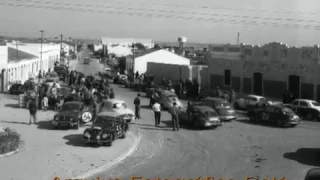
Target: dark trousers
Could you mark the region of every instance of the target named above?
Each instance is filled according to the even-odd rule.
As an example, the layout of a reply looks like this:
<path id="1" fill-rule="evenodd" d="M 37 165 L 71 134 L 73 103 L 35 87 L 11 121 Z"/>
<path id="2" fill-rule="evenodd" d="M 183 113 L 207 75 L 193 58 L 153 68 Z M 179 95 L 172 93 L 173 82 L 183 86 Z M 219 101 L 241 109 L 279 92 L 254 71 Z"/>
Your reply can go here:
<path id="1" fill-rule="evenodd" d="M 179 119 L 177 115 L 172 115 L 172 117 L 173 129 L 179 130 Z"/>
<path id="2" fill-rule="evenodd" d="M 135 113 L 136 119 L 140 119 L 140 106 L 136 105 L 135 108 Z"/>
<path id="3" fill-rule="evenodd" d="M 155 120 L 155 125 L 159 125 L 160 123 L 161 116 L 161 112 L 154 112 Z"/>
<path id="4" fill-rule="evenodd" d="M 32 120 L 35 125 L 37 122 L 37 117 L 36 112 L 30 112 L 29 124 L 32 124 Z"/>

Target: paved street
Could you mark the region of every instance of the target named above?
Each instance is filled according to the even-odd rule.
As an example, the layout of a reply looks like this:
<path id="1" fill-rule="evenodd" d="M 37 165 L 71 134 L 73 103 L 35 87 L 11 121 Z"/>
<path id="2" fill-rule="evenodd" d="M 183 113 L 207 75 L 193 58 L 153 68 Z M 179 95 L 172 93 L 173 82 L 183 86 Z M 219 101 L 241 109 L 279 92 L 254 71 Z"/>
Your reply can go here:
<path id="1" fill-rule="evenodd" d="M 137 144 L 137 137 L 131 133 L 136 131 L 134 127 L 125 139 L 115 141 L 112 147 L 103 147 L 97 148 L 84 146 L 82 139 L 82 134 L 86 126 L 78 130 L 54 130 L 50 123 L 55 113 L 51 111 L 44 112 L 39 110 L 38 115 L 38 125 L 28 125 L 29 117 L 29 113 L 27 109 L 18 108 L 18 97 L 4 94 L 0 94 L 1 98 L 0 103 L 0 126 L 5 127 L 9 127 L 19 132 L 24 143 L 24 145 L 18 154 L 7 157 L 0 158 L 0 165 L 1 169 L 0 176 L 1 179 L 12 180 L 35 179 L 47 180 L 52 179 L 55 175 L 61 178 L 71 178 L 88 172 L 105 165 L 114 161 L 128 152 L 135 142 Z M 95 61 L 89 66 L 78 63 L 76 68 L 83 71 L 87 74 L 99 67 L 99 63 Z"/>
<path id="2" fill-rule="evenodd" d="M 136 123 L 142 130 L 150 132 L 161 132 L 164 137 L 164 142 L 153 157 L 143 152 L 137 152 L 117 167 L 104 173 L 99 174 L 95 176 L 105 178 L 114 177 L 127 179 L 131 176 L 141 176 L 153 178 L 157 177 L 162 178 L 192 178 L 200 176 L 212 176 L 216 178 L 231 178 L 242 179 L 247 176 L 274 177 L 278 178 L 285 177 L 291 180 L 298 180 L 303 179 L 307 170 L 314 166 L 320 166 L 320 142 L 319 137 L 320 123 L 312 122 L 306 122 L 295 128 L 278 128 L 262 125 L 257 125 L 251 124 L 245 119 L 224 124 L 223 126 L 216 129 L 196 131 L 185 127 L 178 132 L 171 131 L 171 123 L 169 113 L 163 113 L 161 128 L 154 128 L 154 122 L 151 110 L 144 108 L 142 110 L 142 120 L 137 120 Z M 114 86 L 116 97 L 125 100 L 132 109 L 133 107 L 133 99 L 137 93 L 121 87 Z M 143 104 L 147 105 L 149 99 L 143 99 Z"/>

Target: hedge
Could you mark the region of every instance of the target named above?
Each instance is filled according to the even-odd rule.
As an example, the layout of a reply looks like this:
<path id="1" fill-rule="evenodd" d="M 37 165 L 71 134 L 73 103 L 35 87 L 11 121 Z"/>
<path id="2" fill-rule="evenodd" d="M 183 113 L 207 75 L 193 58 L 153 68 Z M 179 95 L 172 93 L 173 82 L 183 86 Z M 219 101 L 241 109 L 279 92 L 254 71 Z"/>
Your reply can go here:
<path id="1" fill-rule="evenodd" d="M 0 128 L 0 154 L 3 154 L 17 150 L 23 142 L 22 142 L 20 138 L 20 134 L 19 134 L 15 131 L 9 128 L 5 128 L 2 132 Z"/>

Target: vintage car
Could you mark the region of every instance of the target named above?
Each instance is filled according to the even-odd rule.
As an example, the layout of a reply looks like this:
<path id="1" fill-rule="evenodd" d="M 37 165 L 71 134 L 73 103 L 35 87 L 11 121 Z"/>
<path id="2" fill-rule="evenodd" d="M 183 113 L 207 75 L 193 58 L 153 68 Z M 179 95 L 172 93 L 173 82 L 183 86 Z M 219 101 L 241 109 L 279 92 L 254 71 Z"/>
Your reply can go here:
<path id="1" fill-rule="evenodd" d="M 92 115 L 92 107 L 90 106 L 85 106 L 83 102 L 79 101 L 68 101 L 70 102 L 65 102 L 62 106 L 60 110 L 54 117 L 52 124 L 55 128 L 64 127 L 71 127 L 77 129 L 83 124 L 87 123 L 93 120 Z"/>
<path id="2" fill-rule="evenodd" d="M 9 89 L 9 93 L 12 94 L 17 95 L 25 93 L 24 92 L 23 88 L 23 84 L 17 83 L 18 84 L 13 84 Z"/>
<path id="3" fill-rule="evenodd" d="M 237 99 L 234 103 L 234 108 L 237 109 L 245 109 L 245 110 L 249 107 L 256 106 L 260 106 L 260 104 L 262 104 L 266 102 L 266 98 L 262 96 L 254 95 L 247 95 L 246 97 Z"/>
<path id="4" fill-rule="evenodd" d="M 294 113 L 291 109 L 284 106 L 278 105 L 270 105 L 265 107 L 257 109 L 250 113 L 250 121 L 257 122 L 268 122 L 272 124 L 280 127 L 291 126 L 293 127 L 301 123 L 302 121 L 300 117 Z"/>
<path id="5" fill-rule="evenodd" d="M 62 66 L 62 65 L 60 66 L 56 66 L 55 65 L 54 70 L 58 75 L 60 80 L 65 81 L 66 81 L 66 80 L 68 77 L 68 67 L 66 66 Z"/>
<path id="6" fill-rule="evenodd" d="M 45 78 L 45 82 L 58 82 L 60 79 L 59 75 L 57 74 L 59 73 L 52 71 L 54 72 L 49 73 Z"/>
<path id="7" fill-rule="evenodd" d="M 208 106 L 211 107 L 216 110 L 218 114 L 219 114 L 222 121 L 229 121 L 234 120 L 238 118 L 238 116 L 235 109 L 232 106 L 227 100 L 220 98 L 210 97 L 209 97 L 202 99 L 202 102 Z"/>
<path id="8" fill-rule="evenodd" d="M 182 108 L 183 106 L 182 102 L 179 99 L 176 94 L 170 91 L 161 89 L 157 89 L 155 90 L 158 95 L 158 98 L 155 100 L 158 101 L 160 103 L 162 108 L 164 109 L 168 109 L 172 107 L 174 102 L 177 103 L 177 106 Z"/>
<path id="9" fill-rule="evenodd" d="M 113 141 L 119 138 L 125 138 L 127 133 L 129 129 L 129 125 L 125 120 L 123 115 L 116 112 L 102 112 L 97 115 L 96 120 L 95 120 L 90 128 L 85 129 L 83 136 L 83 138 L 86 144 L 94 143 L 95 144 L 102 145 L 107 144 L 105 145 L 112 146 Z"/>
<path id="10" fill-rule="evenodd" d="M 89 57 L 85 57 L 84 60 L 84 64 L 90 64 L 90 58 Z"/>
<path id="11" fill-rule="evenodd" d="M 197 105 L 193 106 L 193 112 L 191 113 L 189 119 L 188 116 L 187 109 L 185 108 L 181 108 L 181 110 L 179 114 L 179 119 L 181 123 L 189 124 L 190 125 L 194 128 L 198 129 L 200 128 L 215 127 L 220 126 L 222 125 L 220 117 L 216 111 L 212 108 L 207 106 L 201 105 Z"/>
<path id="12" fill-rule="evenodd" d="M 284 104 L 285 106 L 290 108 L 300 116 L 308 120 L 319 121 L 320 121 L 320 104 L 317 102 L 313 100 L 303 99 L 296 99 L 290 104 Z"/>
<path id="13" fill-rule="evenodd" d="M 117 99 L 104 99 L 101 104 L 99 113 L 100 112 L 116 112 L 119 114 L 125 115 L 124 119 L 125 119 L 129 122 L 134 121 L 135 117 L 135 115 L 134 111 L 128 108 L 125 102 L 125 101 Z"/>

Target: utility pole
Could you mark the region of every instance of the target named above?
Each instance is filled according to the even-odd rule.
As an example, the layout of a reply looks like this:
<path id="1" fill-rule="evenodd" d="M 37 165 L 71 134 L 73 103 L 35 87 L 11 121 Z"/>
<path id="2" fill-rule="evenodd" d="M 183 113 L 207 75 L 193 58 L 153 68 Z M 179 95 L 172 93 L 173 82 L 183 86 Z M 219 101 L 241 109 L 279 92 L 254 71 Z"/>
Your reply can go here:
<path id="1" fill-rule="evenodd" d="M 63 38 L 63 34 L 61 34 L 60 37 L 60 55 L 62 52 L 62 46 Z"/>
<path id="2" fill-rule="evenodd" d="M 41 33 L 41 45 L 40 60 L 40 68 L 42 71 L 43 65 L 42 59 L 43 49 L 43 42 L 44 30 L 40 30 L 39 32 Z"/>
<path id="3" fill-rule="evenodd" d="M 237 36 L 237 46 L 239 43 L 240 33 L 238 31 Z"/>
<path id="4" fill-rule="evenodd" d="M 16 39 L 16 57 L 17 61 L 19 57 L 18 51 L 19 53 L 18 46 L 18 41 Z"/>

